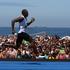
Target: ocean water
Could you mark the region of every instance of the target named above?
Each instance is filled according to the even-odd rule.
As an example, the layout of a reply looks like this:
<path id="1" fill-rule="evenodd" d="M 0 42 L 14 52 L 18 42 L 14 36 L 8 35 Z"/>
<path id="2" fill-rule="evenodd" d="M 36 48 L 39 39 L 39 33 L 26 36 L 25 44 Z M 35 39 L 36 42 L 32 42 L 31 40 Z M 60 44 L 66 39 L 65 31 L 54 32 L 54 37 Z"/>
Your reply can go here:
<path id="1" fill-rule="evenodd" d="M 70 28 L 53 28 L 41 27 L 29 27 L 31 28 L 27 28 L 26 31 L 26 32 L 30 34 L 34 34 L 42 32 L 45 32 L 49 35 L 57 35 L 62 37 L 63 36 L 70 36 Z M 0 35 L 7 35 L 12 33 L 11 30 L 11 28 L 9 27 L 0 27 Z M 18 32 L 18 28 L 16 28 L 16 32 Z"/>
<path id="2" fill-rule="evenodd" d="M 70 70 L 70 62 L 32 62 L 18 61 L 0 61 L 0 70 Z"/>

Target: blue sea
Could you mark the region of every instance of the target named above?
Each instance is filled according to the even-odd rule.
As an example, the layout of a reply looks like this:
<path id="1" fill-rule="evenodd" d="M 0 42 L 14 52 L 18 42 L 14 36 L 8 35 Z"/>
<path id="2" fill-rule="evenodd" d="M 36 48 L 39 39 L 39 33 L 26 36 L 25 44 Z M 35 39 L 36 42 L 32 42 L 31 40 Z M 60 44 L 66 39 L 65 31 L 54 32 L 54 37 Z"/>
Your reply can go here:
<path id="1" fill-rule="evenodd" d="M 49 35 L 57 35 L 62 37 L 65 36 L 70 36 L 70 28 L 53 28 L 41 27 L 29 27 L 31 28 L 27 28 L 26 31 L 26 32 L 30 34 L 34 34 L 42 32 L 45 32 Z M 12 33 L 11 30 L 12 32 L 11 27 L 0 27 L 0 35 L 7 35 Z M 16 32 L 18 32 L 18 28 L 16 28 Z"/>
<path id="2" fill-rule="evenodd" d="M 0 61 L 0 70 L 70 70 L 70 62 L 56 62 L 58 61 L 54 62 L 48 61 L 49 62 L 45 61 L 47 62 L 39 62 L 41 61 L 37 62 L 25 61 Z M 63 36 L 70 35 L 70 28 L 54 28 L 40 27 L 30 27 L 32 28 L 28 28 L 26 31 L 28 32 L 26 33 L 33 34 L 41 32 L 45 32 L 49 35 L 56 35 Z M 0 30 L 0 35 L 6 35 L 11 34 L 11 28 L 9 27 L 1 27 Z M 17 31 L 18 31 L 17 27 L 16 30 Z"/>

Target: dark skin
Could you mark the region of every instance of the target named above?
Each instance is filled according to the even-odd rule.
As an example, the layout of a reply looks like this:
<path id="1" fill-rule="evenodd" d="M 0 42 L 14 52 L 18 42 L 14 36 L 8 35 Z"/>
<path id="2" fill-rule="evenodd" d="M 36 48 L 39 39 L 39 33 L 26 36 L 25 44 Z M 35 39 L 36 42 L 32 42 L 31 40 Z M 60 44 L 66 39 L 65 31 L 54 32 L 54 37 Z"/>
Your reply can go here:
<path id="1" fill-rule="evenodd" d="M 15 33 L 15 23 L 19 22 L 19 25 L 20 23 L 25 18 L 20 16 L 20 17 L 17 18 L 13 20 L 12 20 L 12 34 L 14 34 Z M 31 44 L 31 48 L 33 48 L 33 52 L 34 52 L 34 54 L 36 54 L 37 55 L 37 49 L 36 49 L 36 46 L 34 45 L 33 44 L 36 44 L 33 42 L 34 40 L 31 38 L 33 44 Z M 27 28 L 29 25 L 35 21 L 35 18 L 33 18 L 27 23 L 27 26 L 24 27 Z M 26 18 L 26 17 L 25 17 Z"/>
<path id="2" fill-rule="evenodd" d="M 11 23 L 12 29 L 12 34 L 16 33 L 15 32 L 15 23 L 19 22 L 19 23 L 25 18 L 21 17 L 19 17 L 13 20 L 12 21 L 12 25 Z M 26 24 L 28 25 L 24 27 L 27 28 L 27 26 L 28 26 L 35 21 L 35 18 L 33 18 Z"/>

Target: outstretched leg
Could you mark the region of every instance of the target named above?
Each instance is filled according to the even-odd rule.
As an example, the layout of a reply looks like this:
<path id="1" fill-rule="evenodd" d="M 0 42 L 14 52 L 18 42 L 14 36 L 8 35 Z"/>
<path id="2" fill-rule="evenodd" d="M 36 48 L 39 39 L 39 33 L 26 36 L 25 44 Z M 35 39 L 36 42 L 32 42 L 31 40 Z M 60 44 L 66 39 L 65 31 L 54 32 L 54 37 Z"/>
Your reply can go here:
<path id="1" fill-rule="evenodd" d="M 25 40 L 29 42 L 31 44 L 29 48 L 32 48 L 33 50 L 33 54 L 36 55 L 38 54 L 37 48 L 35 44 L 35 42 L 32 38 L 32 37 L 27 34 L 27 33 L 21 32 L 23 33 L 19 33 L 17 36 L 16 45 L 16 49 L 18 49 L 22 43 L 23 40 Z"/>

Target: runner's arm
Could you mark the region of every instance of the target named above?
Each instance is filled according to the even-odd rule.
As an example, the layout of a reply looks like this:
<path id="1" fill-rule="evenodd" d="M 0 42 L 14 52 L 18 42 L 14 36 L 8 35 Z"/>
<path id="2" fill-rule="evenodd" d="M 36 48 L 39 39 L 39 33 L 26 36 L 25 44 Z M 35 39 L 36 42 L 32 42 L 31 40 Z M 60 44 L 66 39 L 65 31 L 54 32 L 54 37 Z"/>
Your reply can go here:
<path id="1" fill-rule="evenodd" d="M 20 21 L 24 18 L 20 17 L 19 17 L 17 18 L 12 20 L 11 24 L 12 28 L 12 34 L 16 33 L 15 32 L 15 23 L 18 22 L 22 22 Z"/>
<path id="2" fill-rule="evenodd" d="M 28 26 L 35 21 L 35 18 L 31 17 L 33 18 L 26 24 L 28 25 L 24 27 L 27 27 Z"/>

